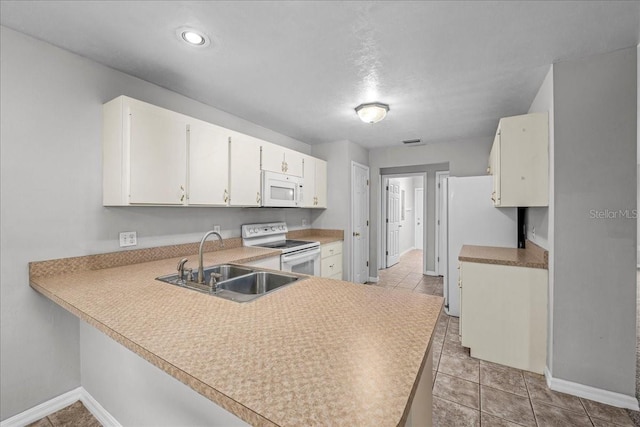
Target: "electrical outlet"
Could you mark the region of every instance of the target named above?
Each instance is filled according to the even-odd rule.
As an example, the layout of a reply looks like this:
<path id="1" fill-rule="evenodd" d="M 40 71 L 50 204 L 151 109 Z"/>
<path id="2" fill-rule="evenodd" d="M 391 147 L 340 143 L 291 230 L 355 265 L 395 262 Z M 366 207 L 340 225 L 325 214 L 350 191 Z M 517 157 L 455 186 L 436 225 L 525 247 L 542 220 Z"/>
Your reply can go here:
<path id="1" fill-rule="evenodd" d="M 304 218 L 302 220 L 302 225 L 304 228 L 307 224 L 307 220 L 308 219 Z"/>
<path id="2" fill-rule="evenodd" d="M 123 232 L 119 233 L 120 248 L 121 247 L 137 246 L 137 233 L 134 231 L 131 231 L 127 232 Z"/>
<path id="3" fill-rule="evenodd" d="M 221 231 L 220 225 L 214 225 L 213 227 L 213 231 L 216 231 L 214 232 L 220 233 Z"/>

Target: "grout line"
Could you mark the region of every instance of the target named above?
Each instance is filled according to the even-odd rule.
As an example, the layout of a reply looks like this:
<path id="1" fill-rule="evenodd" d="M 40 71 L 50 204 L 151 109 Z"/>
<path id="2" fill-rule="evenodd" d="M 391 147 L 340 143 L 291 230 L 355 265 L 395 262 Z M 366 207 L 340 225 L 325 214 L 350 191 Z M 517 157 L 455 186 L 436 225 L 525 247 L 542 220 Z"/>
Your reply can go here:
<path id="1" fill-rule="evenodd" d="M 538 418 L 534 409 L 531 397 L 531 393 L 529 391 L 529 387 L 524 374 L 525 373 L 521 372 L 522 378 L 524 382 L 529 402 L 536 425 L 539 425 Z"/>
<path id="2" fill-rule="evenodd" d="M 592 425 L 593 427 L 595 424 L 591 415 L 587 410 L 582 399 L 583 398 L 578 397 L 578 399 L 584 411 Z"/>

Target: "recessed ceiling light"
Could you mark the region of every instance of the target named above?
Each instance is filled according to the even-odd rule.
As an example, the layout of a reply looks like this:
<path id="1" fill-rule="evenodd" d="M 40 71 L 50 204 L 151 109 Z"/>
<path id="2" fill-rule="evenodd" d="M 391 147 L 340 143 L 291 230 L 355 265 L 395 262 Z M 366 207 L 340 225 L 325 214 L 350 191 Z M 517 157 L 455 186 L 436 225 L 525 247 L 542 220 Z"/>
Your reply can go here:
<path id="1" fill-rule="evenodd" d="M 210 44 L 209 38 L 205 34 L 200 31 L 196 30 L 192 28 L 182 27 L 176 31 L 177 36 L 183 41 L 192 46 L 196 46 L 200 47 L 202 46 L 206 46 Z"/>
<path id="2" fill-rule="evenodd" d="M 197 33 L 192 31 L 186 31 L 182 33 L 182 38 L 189 43 L 193 44 L 194 45 L 200 45 L 204 44 L 205 40 L 204 37 Z"/>
<path id="3" fill-rule="evenodd" d="M 386 115 L 389 110 L 389 105 L 377 102 L 362 104 L 355 108 L 356 112 L 362 121 L 366 123 L 376 123 L 384 119 Z"/>

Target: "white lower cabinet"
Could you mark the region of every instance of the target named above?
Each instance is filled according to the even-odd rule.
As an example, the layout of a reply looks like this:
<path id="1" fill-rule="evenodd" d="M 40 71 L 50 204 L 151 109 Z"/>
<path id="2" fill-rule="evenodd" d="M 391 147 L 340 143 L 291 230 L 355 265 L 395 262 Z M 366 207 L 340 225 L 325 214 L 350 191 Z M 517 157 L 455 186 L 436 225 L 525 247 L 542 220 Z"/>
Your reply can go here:
<path id="1" fill-rule="evenodd" d="M 274 270 L 281 270 L 281 265 L 280 256 L 276 256 L 245 263 L 245 265 L 254 267 L 271 269 Z"/>
<path id="2" fill-rule="evenodd" d="M 469 348 L 473 357 L 512 367 L 542 374 L 546 363 L 547 335 L 547 296 L 548 270 L 542 269 L 468 262 L 460 262 L 460 330 L 462 345 Z"/>
<path id="3" fill-rule="evenodd" d="M 321 277 L 326 277 L 339 280 L 342 280 L 342 275 L 343 241 L 338 241 L 322 245 L 321 246 Z"/>

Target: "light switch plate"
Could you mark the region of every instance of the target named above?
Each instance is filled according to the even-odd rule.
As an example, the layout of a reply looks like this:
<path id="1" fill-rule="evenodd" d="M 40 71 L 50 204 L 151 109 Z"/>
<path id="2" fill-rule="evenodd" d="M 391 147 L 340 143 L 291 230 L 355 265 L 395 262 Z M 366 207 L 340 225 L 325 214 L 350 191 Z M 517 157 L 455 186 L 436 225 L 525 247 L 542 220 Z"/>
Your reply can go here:
<path id="1" fill-rule="evenodd" d="M 137 232 L 133 231 L 128 231 L 126 232 L 120 232 L 119 235 L 120 247 L 124 247 L 135 246 L 137 245 Z"/>
<path id="2" fill-rule="evenodd" d="M 220 225 L 214 225 L 213 227 L 213 231 L 216 231 L 214 232 L 220 233 L 221 231 Z"/>

